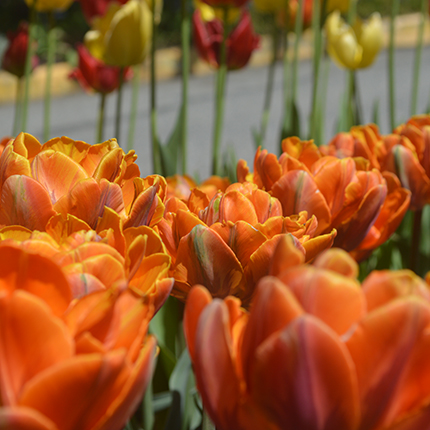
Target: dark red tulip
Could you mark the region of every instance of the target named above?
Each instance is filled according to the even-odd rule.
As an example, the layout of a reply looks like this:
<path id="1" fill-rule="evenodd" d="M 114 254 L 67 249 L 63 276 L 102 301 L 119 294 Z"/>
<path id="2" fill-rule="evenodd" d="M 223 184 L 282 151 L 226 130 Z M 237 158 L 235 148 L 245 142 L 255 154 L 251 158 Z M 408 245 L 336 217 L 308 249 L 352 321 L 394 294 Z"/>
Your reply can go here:
<path id="1" fill-rule="evenodd" d="M 16 31 L 7 33 L 9 44 L 3 57 L 2 68 L 8 72 L 20 78 L 25 75 L 25 67 L 29 37 L 28 32 L 28 23 L 22 22 Z M 37 57 L 33 57 L 32 64 L 33 69 L 38 63 Z"/>
<path id="2" fill-rule="evenodd" d="M 109 66 L 92 56 L 86 48 L 82 45 L 77 47 L 79 59 L 78 67 L 71 73 L 70 77 L 75 78 L 85 90 L 94 90 L 100 93 L 107 94 L 117 89 L 119 85 L 120 69 L 119 67 Z M 126 74 L 126 79 L 131 74 L 130 69 L 127 69 Z"/>
<path id="3" fill-rule="evenodd" d="M 227 41 L 227 63 L 228 69 L 233 70 L 243 68 L 248 62 L 252 53 L 259 45 L 260 38 L 254 32 L 249 12 L 243 12 L 237 25 L 229 35 Z M 220 64 L 220 54 L 223 35 L 223 24 L 221 20 L 217 19 L 207 22 L 203 21 L 200 11 L 196 10 L 193 16 L 194 37 L 197 49 L 201 57 L 213 67 L 218 68 Z"/>

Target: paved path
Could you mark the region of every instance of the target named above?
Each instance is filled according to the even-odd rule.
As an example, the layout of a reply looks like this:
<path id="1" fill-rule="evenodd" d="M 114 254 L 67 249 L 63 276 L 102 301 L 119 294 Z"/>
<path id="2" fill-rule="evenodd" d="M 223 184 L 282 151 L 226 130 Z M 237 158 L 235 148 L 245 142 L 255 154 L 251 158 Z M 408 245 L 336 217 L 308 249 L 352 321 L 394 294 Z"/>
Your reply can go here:
<path id="1" fill-rule="evenodd" d="M 238 158 L 245 158 L 250 164 L 253 158 L 254 145 L 250 129 L 259 126 L 267 73 L 267 68 L 251 68 L 229 74 L 223 140 L 223 148 L 233 144 Z M 192 174 L 198 172 L 201 178 L 208 177 L 210 170 L 210 149 L 212 134 L 213 110 L 213 92 L 214 76 L 193 77 L 190 82 L 189 137 L 189 170 Z M 77 93 L 64 97 L 55 98 L 52 102 L 52 136 L 64 135 L 95 144 L 95 126 L 98 108 L 98 97 Z M 372 68 L 359 72 L 358 77 L 365 122 L 370 122 L 373 102 L 378 99 L 380 104 L 381 132 L 388 133 L 388 109 L 387 52 L 383 51 Z M 398 123 L 406 120 L 409 116 L 414 53 L 411 49 L 397 50 L 396 58 L 397 112 Z M 136 131 L 135 148 L 139 157 L 138 162 L 144 175 L 151 174 L 149 120 L 149 93 L 147 85 L 142 85 L 139 90 L 139 107 Z M 175 79 L 160 83 L 158 89 L 158 121 L 161 138 L 165 141 L 173 126 L 178 110 L 180 95 L 180 81 Z M 331 63 L 330 68 L 326 117 L 326 140 L 334 135 L 341 97 L 345 87 L 345 73 Z M 277 66 L 272 108 L 266 143 L 269 150 L 276 151 L 282 113 L 282 65 Z M 300 63 L 299 80 L 299 107 L 304 129 L 310 111 L 312 70 L 310 61 L 304 61 Z M 427 77 L 430 69 L 430 49 L 426 48 L 423 54 L 419 104 L 419 112 L 423 112 L 429 102 L 430 82 Z M 30 104 L 29 132 L 39 137 L 42 135 L 43 113 L 43 102 L 37 101 Z M 0 136 L 11 132 L 13 117 L 13 105 L 0 105 Z M 108 97 L 106 137 L 113 136 L 115 96 Z M 124 96 L 124 133 L 120 140 L 125 146 L 130 107 L 131 89 L 127 87 Z"/>

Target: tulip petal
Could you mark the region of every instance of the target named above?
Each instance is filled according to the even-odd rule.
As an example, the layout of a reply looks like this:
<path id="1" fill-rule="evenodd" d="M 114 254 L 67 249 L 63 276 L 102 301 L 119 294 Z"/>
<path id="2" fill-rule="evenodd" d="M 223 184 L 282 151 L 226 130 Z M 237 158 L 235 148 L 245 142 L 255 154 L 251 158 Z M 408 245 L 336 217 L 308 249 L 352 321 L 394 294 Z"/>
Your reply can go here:
<path id="1" fill-rule="evenodd" d="M 226 306 L 220 299 L 214 299 L 203 311 L 200 317 L 197 329 L 195 344 L 195 364 L 197 385 L 202 397 L 203 404 L 217 427 L 222 430 L 235 429 L 239 428 L 236 422 L 236 417 L 239 406 L 238 402 L 240 397 L 240 385 L 232 355 L 232 341 L 229 329 L 229 314 Z"/>
<path id="2" fill-rule="evenodd" d="M 352 362 L 345 347 L 331 330 L 312 316 L 306 315 L 296 319 L 280 332 L 271 336 L 257 349 L 254 375 L 253 394 L 272 416 L 282 430 L 294 430 L 298 429 L 351 430 L 356 429 L 359 421 L 359 409 L 357 383 Z"/>
<path id="3" fill-rule="evenodd" d="M 0 407 L 0 430 L 59 430 L 57 426 L 54 423 L 34 409 L 23 407 L 19 407 L 15 406 L 10 408 L 6 407 Z"/>
<path id="4" fill-rule="evenodd" d="M 62 270 L 51 260 L 43 256 L 32 254 L 13 246 L 3 245 L 0 248 L 0 291 L 5 290 L 11 293 L 17 289 L 21 289 L 37 296 L 47 303 L 51 308 L 55 315 L 61 315 L 67 308 L 72 298 L 70 287 Z"/>
<path id="5" fill-rule="evenodd" d="M 195 362 L 195 349 L 196 345 L 195 342 L 197 331 L 198 322 L 203 309 L 212 301 L 212 297 L 207 289 L 199 285 L 195 285 L 189 292 L 185 306 L 183 323 L 184 329 L 184 333 L 189 353 L 192 361 Z"/>
<path id="6" fill-rule="evenodd" d="M 280 281 L 276 278 L 272 277 L 265 277 L 258 283 L 248 323 L 245 329 L 241 350 L 242 363 L 243 373 L 248 387 L 252 387 L 253 382 L 252 377 L 253 373 L 255 352 L 259 345 L 276 332 L 282 329 L 304 312 L 302 308 L 288 288 Z"/>
<path id="7" fill-rule="evenodd" d="M 26 384 L 19 401 L 19 405 L 31 407 L 39 411 L 50 419 L 63 430 L 73 430 L 77 428 L 84 430 L 91 429 L 95 422 L 107 409 L 117 395 L 118 391 L 126 382 L 131 373 L 124 364 L 125 350 L 109 352 L 104 355 L 99 354 L 79 355 L 63 361 L 39 374 Z"/>
<path id="8" fill-rule="evenodd" d="M 396 417 L 421 403 L 422 399 L 430 397 L 430 368 L 427 358 L 430 352 L 430 337 L 428 333 L 428 327 L 430 323 L 430 305 L 419 298 L 413 297 L 395 301 L 368 314 L 353 331 L 346 342 L 356 369 L 362 407 L 362 421 L 360 429 L 373 428 L 386 425 Z"/>
<path id="9" fill-rule="evenodd" d="M 323 195 L 320 191 L 311 175 L 304 171 L 297 170 L 286 173 L 281 179 L 274 184 L 272 188 L 272 194 L 279 199 L 283 207 L 283 212 L 284 216 L 288 216 L 299 213 L 306 210 L 310 215 L 315 215 L 318 220 L 318 232 L 324 232 L 331 222 L 331 217 L 330 210 Z"/>
<path id="10" fill-rule="evenodd" d="M 178 255 L 174 271 L 175 280 L 185 283 L 190 286 L 197 284 L 201 284 L 208 288 L 213 296 L 223 298 L 229 295 L 241 295 L 244 291 L 244 279 L 243 270 L 240 263 L 232 251 L 225 243 L 217 233 L 207 227 L 196 225 L 188 235 L 182 238 L 178 248 Z M 183 299 L 186 297 L 186 292 L 178 290 L 176 284 L 172 293 L 177 297 Z"/>
<path id="11" fill-rule="evenodd" d="M 366 302 L 362 291 L 357 281 L 340 275 L 334 272 L 326 270 L 316 269 L 310 266 L 300 266 L 291 269 L 283 273 L 280 277 L 281 281 L 285 283 L 289 287 L 304 310 L 320 319 L 339 335 L 343 334 L 348 330 L 364 316 L 366 311 Z"/>
<path id="12" fill-rule="evenodd" d="M 47 191 L 52 203 L 55 204 L 61 197 L 65 195 L 80 181 L 88 177 L 85 170 L 76 162 L 66 155 L 60 152 L 52 150 L 47 150 L 38 154 L 34 159 L 31 165 L 32 174 L 33 178 L 39 182 Z"/>
<path id="13" fill-rule="evenodd" d="M 44 231 L 48 220 L 56 213 L 53 208 L 49 196 L 44 188 L 36 181 L 30 177 L 15 175 L 9 177 L 3 185 L 1 194 L 0 225 L 20 225 L 32 230 Z"/>
<path id="14" fill-rule="evenodd" d="M 2 402 L 7 405 L 13 405 L 17 403 L 22 389 L 28 381 L 44 370 L 72 356 L 74 352 L 74 346 L 71 338 L 63 322 L 57 318 L 53 316 L 49 307 L 38 298 L 23 291 L 17 291 L 9 298 L 0 299 L 0 390 L 2 394 Z"/>
<path id="15" fill-rule="evenodd" d="M 362 288 L 366 298 L 368 311 L 370 311 L 389 303 L 397 298 L 407 297 L 412 295 L 421 297 L 430 303 L 430 291 L 427 284 L 416 274 L 409 270 L 387 271 L 374 271 L 362 282 Z"/>
<path id="16" fill-rule="evenodd" d="M 98 421 L 94 428 L 101 430 L 107 430 L 121 428 L 125 425 L 127 420 L 132 416 L 138 405 L 152 376 L 154 368 L 156 351 L 156 341 L 153 336 L 149 336 L 146 341 L 134 366 L 126 382 L 117 396 L 103 415 L 100 421 Z"/>

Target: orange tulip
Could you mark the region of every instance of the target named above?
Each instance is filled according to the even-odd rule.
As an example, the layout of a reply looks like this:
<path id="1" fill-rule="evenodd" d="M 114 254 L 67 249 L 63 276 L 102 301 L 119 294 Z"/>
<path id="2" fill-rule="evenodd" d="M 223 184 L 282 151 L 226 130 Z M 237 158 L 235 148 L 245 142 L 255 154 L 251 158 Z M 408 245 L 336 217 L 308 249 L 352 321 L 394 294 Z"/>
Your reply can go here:
<path id="1" fill-rule="evenodd" d="M 99 292 L 88 295 L 71 303 L 70 287 L 62 270 L 49 259 L 17 248 L 2 246 L 0 250 L 0 372 L 0 427 L 6 429 L 44 430 L 105 429 L 122 428 L 137 406 L 152 375 L 156 345 L 154 338 L 146 335 L 149 320 L 153 314 L 152 305 L 135 295 L 130 290 L 122 292 Z"/>
<path id="2" fill-rule="evenodd" d="M 170 266 L 170 259 L 160 238 L 152 228 L 146 226 L 132 227 L 122 230 L 120 216 L 107 207 L 94 232 L 88 225 L 71 215 L 64 219 L 61 214 L 52 217 L 46 227 L 46 232 L 32 232 L 22 227 L 16 226 L 0 230 L 0 249 L 5 246 L 15 246 L 48 258 L 60 265 L 71 287 L 73 297 L 77 298 L 94 291 L 117 290 L 121 291 L 128 287 L 138 295 L 150 297 L 154 304 L 156 313 L 168 297 L 173 286 L 173 279 L 167 277 Z"/>
<path id="3" fill-rule="evenodd" d="M 410 210 L 421 210 L 426 204 L 430 203 L 430 159 L 428 155 L 430 146 L 430 115 L 419 115 L 411 118 L 408 122 L 397 127 L 391 135 L 381 136 L 376 126 L 372 125 L 353 127 L 349 133 L 342 133 L 336 136 L 326 148 L 322 148 L 322 152 L 333 154 L 340 158 L 346 156 L 363 157 L 370 161 L 371 166 L 383 171 L 387 171 L 397 175 L 402 186 L 411 192 Z"/>
<path id="4" fill-rule="evenodd" d="M 126 155 L 114 139 L 92 146 L 80 141 L 74 141 L 68 138 L 54 138 L 42 145 L 32 135 L 21 133 L 18 137 L 7 144 L 0 158 L 0 186 L 1 192 L 0 225 L 21 225 L 30 229 L 43 231 L 49 219 L 56 214 L 73 215 L 87 223 L 91 228 L 95 228 L 99 217 L 103 215 L 105 207 L 111 208 L 121 216 L 125 227 L 156 224 L 161 217 L 164 209 L 163 202 L 166 185 L 164 178 L 157 176 L 139 179 L 139 169 L 134 162 L 137 157 L 132 150 Z"/>
<path id="5" fill-rule="evenodd" d="M 336 235 L 335 230 L 323 235 L 317 235 L 318 223 L 315 216 L 308 218 L 306 211 L 289 217 L 282 216 L 280 202 L 268 193 L 257 188 L 255 184 L 247 183 L 241 184 L 237 183 L 229 186 L 224 193 L 218 192 L 209 203 L 205 194 L 197 190 L 193 190 L 187 203 L 182 202 L 174 198 L 166 202 L 166 216 L 157 227 L 169 253 L 173 257 L 172 274 L 176 281 L 171 294 L 182 300 L 186 299 L 189 290 L 196 282 L 206 286 L 214 297 L 225 297 L 230 294 L 238 296 L 247 305 L 252 296 L 257 280 L 268 274 L 271 266 L 277 263 L 276 249 L 279 242 L 290 236 L 290 245 L 285 247 L 284 259 L 292 258 L 297 249 L 304 258 L 298 264 L 311 260 L 321 251 L 331 246 Z"/>
<path id="6" fill-rule="evenodd" d="M 250 174 L 245 161 L 240 161 L 237 168 L 239 181 L 253 181 L 258 187 L 268 191 L 282 203 L 284 217 L 304 210 L 317 217 L 318 223 L 317 234 L 327 233 L 335 227 L 337 234 L 334 245 L 349 251 L 357 249 L 364 240 L 366 248 L 369 252 L 389 237 L 401 221 L 406 210 L 409 200 L 409 193 L 393 183 L 394 179 L 385 177 L 376 169 L 369 170 L 369 165 L 352 150 L 353 143 L 346 139 L 341 140 L 340 147 L 347 147 L 344 152 L 357 158 L 345 157 L 343 152 L 340 159 L 330 155 L 326 155 L 315 146 L 312 141 L 301 141 L 297 138 L 288 138 L 283 141 L 283 153 L 279 159 L 265 150 L 257 150 L 254 162 L 254 173 Z M 324 153 L 339 155 L 332 144 Z M 397 208 L 391 217 L 382 207 Z M 390 216 L 390 224 L 383 222 Z"/>
<path id="7" fill-rule="evenodd" d="M 193 189 L 197 188 L 205 194 L 209 200 L 219 191 L 225 191 L 230 184 L 229 178 L 224 178 L 217 176 L 213 176 L 204 181 L 199 186 L 189 175 L 174 175 L 174 176 L 166 178 L 167 183 L 166 200 L 172 197 L 176 197 L 184 201 L 188 200 Z"/>
<path id="8" fill-rule="evenodd" d="M 213 299 L 204 287 L 196 286 L 191 290 L 185 309 L 184 330 L 203 404 L 218 429 L 258 430 L 331 429 L 368 430 L 421 430 L 428 425 L 430 389 L 430 365 L 428 361 L 430 324 L 430 297 L 426 284 L 411 272 L 375 272 L 366 279 L 361 288 L 355 277 L 358 271 L 355 263 L 344 251 L 330 250 L 316 259 L 315 266 L 291 267 L 276 278 L 267 276 L 260 281 L 249 313 L 243 310 L 236 298 Z"/>

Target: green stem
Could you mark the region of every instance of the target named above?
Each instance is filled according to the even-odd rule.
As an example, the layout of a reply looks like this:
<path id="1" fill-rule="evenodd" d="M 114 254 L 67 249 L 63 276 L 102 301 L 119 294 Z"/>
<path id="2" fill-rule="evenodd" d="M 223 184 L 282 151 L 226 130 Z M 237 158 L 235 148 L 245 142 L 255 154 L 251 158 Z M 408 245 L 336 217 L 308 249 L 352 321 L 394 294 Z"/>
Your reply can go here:
<path id="1" fill-rule="evenodd" d="M 420 261 L 420 248 L 421 230 L 422 214 L 422 210 L 416 210 L 414 213 L 413 226 L 413 230 L 411 244 L 411 252 L 410 269 L 416 273 L 419 269 Z"/>
<path id="2" fill-rule="evenodd" d="M 427 0 L 421 0 L 421 15 L 420 24 L 418 30 L 418 38 L 415 53 L 415 57 L 413 79 L 413 83 L 411 103 L 411 116 L 415 115 L 417 111 L 418 99 L 418 94 L 421 63 L 423 46 L 424 33 L 425 29 L 425 24 L 428 14 L 428 7 L 429 5 Z"/>
<path id="3" fill-rule="evenodd" d="M 150 89 L 151 131 L 152 152 L 153 166 L 153 173 L 162 174 L 161 156 L 157 128 L 157 119 L 156 96 L 156 66 L 155 62 L 156 44 L 156 31 L 157 29 L 155 19 L 155 1 L 152 1 L 152 34 L 150 58 Z"/>
<path id="4" fill-rule="evenodd" d="M 273 23 L 272 32 L 272 59 L 269 65 L 268 77 L 263 108 L 263 112 L 261 121 L 260 136 L 260 143 L 264 148 L 264 143 L 270 112 L 271 103 L 273 92 L 274 77 L 275 73 L 277 59 L 279 32 L 276 25 Z"/>
<path id="5" fill-rule="evenodd" d="M 206 410 L 203 410 L 203 417 L 202 426 L 202 430 L 215 430 L 215 426 L 212 422 L 210 418 L 206 412 Z"/>
<path id="6" fill-rule="evenodd" d="M 131 151 L 134 147 L 134 143 L 136 122 L 138 105 L 139 81 L 140 64 L 133 67 L 132 97 L 131 104 L 131 111 L 130 116 L 128 137 L 127 144 L 127 151 Z"/>
<path id="7" fill-rule="evenodd" d="M 100 97 L 99 114 L 97 130 L 97 141 L 98 143 L 103 142 L 104 119 L 105 117 L 105 108 L 106 94 L 104 93 L 100 93 Z"/>
<path id="8" fill-rule="evenodd" d="M 390 124 L 392 131 L 396 126 L 396 118 L 395 95 L 395 66 L 394 62 L 395 54 L 395 21 L 397 16 L 399 12 L 400 0 L 392 0 L 391 17 L 390 23 L 389 42 L 389 53 L 388 57 L 389 67 L 389 86 Z"/>
<path id="9" fill-rule="evenodd" d="M 349 131 L 352 126 L 354 125 L 355 121 L 354 97 L 354 72 L 353 70 L 349 70 L 348 72 L 347 70 L 347 102 L 348 116 L 347 129 L 344 131 Z"/>
<path id="10" fill-rule="evenodd" d="M 228 16 L 228 7 L 224 7 L 224 11 L 223 28 L 224 29 L 220 52 L 220 65 L 217 73 L 216 82 L 216 100 L 215 119 L 213 140 L 212 163 L 212 175 L 220 175 L 220 145 L 222 132 L 225 95 L 225 86 L 227 71 L 227 55 L 226 42 L 227 40 L 229 27 L 227 22 Z"/>
<path id="11" fill-rule="evenodd" d="M 321 144 L 317 135 L 317 132 L 320 128 L 318 121 L 319 116 L 318 114 L 319 90 L 320 70 L 320 66 L 322 54 L 322 42 L 321 44 L 322 36 L 321 17 L 320 4 L 320 0 L 313 0 L 313 9 L 312 24 L 314 39 L 313 73 L 312 110 L 311 108 L 310 131 L 310 137 L 315 139 L 317 145 Z"/>
<path id="12" fill-rule="evenodd" d="M 190 51 L 191 25 L 190 14 L 188 8 L 188 0 L 182 0 L 181 4 L 182 12 L 181 35 L 182 59 L 182 93 L 181 116 L 181 138 L 180 136 L 181 146 L 182 174 L 187 174 L 187 143 L 188 121 L 188 86 L 190 71 Z"/>
<path id="13" fill-rule="evenodd" d="M 22 77 L 18 78 L 17 79 L 16 93 L 15 102 L 14 122 L 13 124 L 13 136 L 16 137 L 16 136 L 19 132 L 19 130 L 21 122 L 21 118 L 23 99 L 24 85 L 24 81 Z"/>
<path id="14" fill-rule="evenodd" d="M 295 34 L 294 53 L 293 58 L 292 81 L 292 100 L 294 104 L 297 97 L 297 85 L 298 75 L 299 57 L 299 53 L 300 41 L 302 33 L 304 16 L 303 15 L 304 4 L 304 0 L 299 0 L 298 10 L 297 12 L 295 26 Z"/>
<path id="15" fill-rule="evenodd" d="M 117 92 L 116 116 L 115 127 L 115 136 L 117 140 L 120 146 L 121 138 L 120 134 L 121 130 L 121 123 L 122 101 L 123 90 L 124 76 L 124 72 L 125 68 L 121 66 L 119 76 L 119 84 Z"/>
<path id="16" fill-rule="evenodd" d="M 356 18 L 356 5 L 357 7 L 356 1 L 358 0 L 350 0 L 349 6 L 348 10 L 347 21 L 350 26 L 353 26 L 354 23 Z"/>
<path id="17" fill-rule="evenodd" d="M 25 68 L 25 73 L 24 77 L 25 81 L 24 90 L 24 97 L 22 109 L 22 118 L 21 131 L 25 132 L 27 125 L 28 107 L 29 103 L 30 83 L 30 78 L 32 70 L 33 44 L 34 38 L 35 40 L 34 34 L 36 17 L 36 13 L 35 8 L 33 3 L 30 9 L 29 18 L 30 16 L 29 25 L 28 45 L 27 50 Z"/>
<path id="18" fill-rule="evenodd" d="M 44 113 L 44 132 L 43 134 L 45 143 L 49 139 L 50 135 L 50 124 L 51 102 L 51 92 L 52 70 L 55 59 L 56 42 L 55 21 L 53 12 L 49 12 L 49 28 L 48 35 L 47 58 L 47 62 L 46 83 L 45 90 Z"/>

